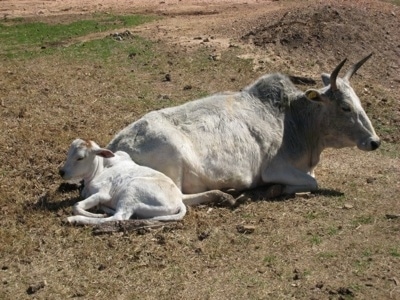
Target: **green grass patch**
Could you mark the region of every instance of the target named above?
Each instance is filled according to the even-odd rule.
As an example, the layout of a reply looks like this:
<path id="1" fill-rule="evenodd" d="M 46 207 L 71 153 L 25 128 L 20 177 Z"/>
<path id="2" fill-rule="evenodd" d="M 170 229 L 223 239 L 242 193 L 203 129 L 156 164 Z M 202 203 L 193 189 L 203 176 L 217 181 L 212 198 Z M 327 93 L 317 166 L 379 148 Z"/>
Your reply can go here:
<path id="1" fill-rule="evenodd" d="M 372 251 L 369 249 L 365 249 L 362 253 L 364 257 L 368 258 L 372 256 Z"/>
<path id="2" fill-rule="evenodd" d="M 85 42 L 76 43 L 61 50 L 60 54 L 63 58 L 70 59 L 99 61 L 103 62 L 107 61 L 111 63 L 118 60 L 120 62 L 122 58 L 126 63 L 134 61 L 135 64 L 146 64 L 150 61 L 154 54 L 151 50 L 151 42 L 137 36 L 132 36 L 129 40 L 123 41 L 117 41 L 110 37 L 104 37 L 106 38 L 92 40 Z"/>
<path id="3" fill-rule="evenodd" d="M 388 1 L 396 5 L 400 6 L 400 0 L 390 0 L 392 1 Z"/>
<path id="4" fill-rule="evenodd" d="M 270 264 L 271 264 L 276 261 L 276 257 L 273 255 L 269 255 L 265 256 L 263 260 L 265 262 L 263 263 Z"/>
<path id="5" fill-rule="evenodd" d="M 374 221 L 374 217 L 370 215 L 366 215 L 362 216 L 359 216 L 357 217 L 352 221 L 353 225 L 357 226 L 361 225 L 365 225 L 372 224 Z"/>
<path id="6" fill-rule="evenodd" d="M 364 259 L 356 259 L 354 263 L 355 271 L 356 273 L 363 272 L 367 269 L 371 262 L 371 260 L 362 258 Z"/>
<path id="7" fill-rule="evenodd" d="M 36 22 L 32 23 L 20 21 L 16 22 L 0 22 L 0 55 L 10 58 L 33 57 L 40 55 L 53 53 L 61 47 L 75 43 L 74 39 L 85 36 L 89 34 L 98 33 L 119 29 L 127 29 L 154 20 L 154 17 L 137 15 L 118 16 L 100 15 L 88 20 L 81 20 L 65 24 L 49 24 L 41 22 Z M 108 42 L 101 42 L 98 47 L 104 46 Z M 90 45 L 89 49 L 96 46 Z M 81 45 L 83 43 L 75 42 Z"/>
<path id="8" fill-rule="evenodd" d="M 310 240 L 313 245 L 318 245 L 322 243 L 322 239 L 321 237 L 317 235 L 313 235 Z"/>
<path id="9" fill-rule="evenodd" d="M 393 257 L 400 258 L 400 250 L 397 248 L 391 248 L 389 251 L 390 255 Z"/>
<path id="10" fill-rule="evenodd" d="M 340 232 L 340 228 L 339 228 L 335 226 L 332 226 L 327 229 L 327 233 L 329 236 L 333 236 L 339 233 Z"/>
<path id="11" fill-rule="evenodd" d="M 308 220 L 312 220 L 316 219 L 318 215 L 317 214 L 316 212 L 312 211 L 313 212 L 308 212 L 305 214 L 305 218 Z"/>
<path id="12" fill-rule="evenodd" d="M 329 259 L 337 257 L 337 254 L 333 252 L 320 252 L 319 254 L 318 252 L 318 257 L 320 257 L 322 259 Z"/>

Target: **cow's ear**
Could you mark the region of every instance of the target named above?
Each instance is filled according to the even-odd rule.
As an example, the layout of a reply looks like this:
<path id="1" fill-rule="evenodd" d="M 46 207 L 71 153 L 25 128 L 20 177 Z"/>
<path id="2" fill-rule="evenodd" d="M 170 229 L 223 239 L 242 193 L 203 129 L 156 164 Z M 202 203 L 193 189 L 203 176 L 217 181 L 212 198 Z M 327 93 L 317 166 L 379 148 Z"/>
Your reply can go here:
<path id="1" fill-rule="evenodd" d="M 110 150 L 104 148 L 100 148 L 96 150 L 95 149 L 95 154 L 102 157 L 106 158 L 110 158 L 115 156 L 113 152 Z"/>
<path id="2" fill-rule="evenodd" d="M 321 76 L 324 86 L 326 86 L 330 85 L 330 75 L 326 73 L 323 73 Z"/>
<path id="3" fill-rule="evenodd" d="M 323 101 L 319 92 L 319 91 L 312 89 L 310 89 L 305 92 L 306 97 L 309 99 L 309 100 L 322 103 Z"/>

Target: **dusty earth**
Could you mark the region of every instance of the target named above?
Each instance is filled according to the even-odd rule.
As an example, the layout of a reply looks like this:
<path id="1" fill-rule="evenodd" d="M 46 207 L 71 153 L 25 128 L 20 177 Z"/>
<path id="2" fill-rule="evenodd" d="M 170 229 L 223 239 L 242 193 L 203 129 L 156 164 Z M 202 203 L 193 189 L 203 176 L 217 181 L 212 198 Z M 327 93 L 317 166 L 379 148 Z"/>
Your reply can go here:
<path id="1" fill-rule="evenodd" d="M 399 142 L 400 108 L 398 96 L 400 88 L 400 8 L 393 3 L 377 0 L 349 1 L 190 1 L 108 1 L 18 1 L 0 0 L 0 11 L 3 21 L 19 17 L 42 22 L 70 22 L 100 12 L 115 14 L 149 14 L 162 17 L 155 21 L 130 29 L 135 34 L 157 43 L 169 60 L 169 70 L 163 69 L 153 75 L 137 74 L 140 83 L 130 87 L 118 78 L 101 78 L 102 68 L 96 65 L 71 66 L 39 59 L 18 64 L 1 57 L 0 78 L 2 129 L 0 144 L 2 155 L 0 159 L 0 299 L 62 299 L 74 297 L 91 299 L 400 299 L 400 179 Z M 189 84 L 209 94 L 227 89 L 238 90 L 264 73 L 278 71 L 315 80 L 320 86 L 319 73 L 331 71 L 345 56 L 353 63 L 370 52 L 375 54 L 352 79 L 352 83 L 383 142 L 378 152 L 366 153 L 354 149 L 326 150 L 316 171 L 322 192 L 278 201 L 257 201 L 263 196 L 252 194 L 250 200 L 236 209 L 209 206 L 190 209 L 185 221 L 173 226 L 135 233 L 123 227 L 118 234 L 94 235 L 91 228 L 65 226 L 62 222 L 71 212 L 70 206 L 79 199 L 77 191 L 66 191 L 56 173 L 71 139 L 88 132 L 105 145 L 118 130 L 152 108 L 145 103 L 133 112 L 115 100 L 127 95 L 140 100 L 138 94 L 147 87 L 168 101 L 156 107 L 170 106 L 168 99 L 174 97 L 190 100 L 183 87 Z M 182 63 L 203 48 L 213 65 L 206 74 L 198 73 L 192 78 L 189 71 L 182 70 Z M 236 51 L 240 59 L 250 62 L 251 68 L 234 70 L 226 58 L 231 51 Z M 159 79 L 166 71 L 175 76 L 168 86 Z M 103 33 L 81 38 L 87 40 L 105 37 Z M 104 103 L 114 103 L 110 106 L 104 114 Z"/>

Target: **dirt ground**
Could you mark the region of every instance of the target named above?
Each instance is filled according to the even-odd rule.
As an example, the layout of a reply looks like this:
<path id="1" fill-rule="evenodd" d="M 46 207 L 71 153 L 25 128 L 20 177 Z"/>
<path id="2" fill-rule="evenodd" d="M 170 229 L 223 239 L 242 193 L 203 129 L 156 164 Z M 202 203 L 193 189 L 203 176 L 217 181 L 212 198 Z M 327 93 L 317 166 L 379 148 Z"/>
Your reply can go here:
<path id="1" fill-rule="evenodd" d="M 400 89 L 400 7 L 387 1 L 372 0 L 308 1 L 275 0 L 219 1 L 74 0 L 20 1 L 0 0 L 0 12 L 4 20 L 20 17 L 43 22 L 70 22 L 98 12 L 114 14 L 149 14 L 162 17 L 155 21 L 130 29 L 135 34 L 155 42 L 168 60 L 168 68 L 155 62 L 153 74 L 137 74 L 138 81 L 129 86 L 121 77 L 102 78 L 103 70 L 97 65 L 85 64 L 78 66 L 38 59 L 21 63 L 8 61 L 1 56 L 0 78 L 2 129 L 0 136 L 0 205 L 0 299 L 63 299 L 67 298 L 102 299 L 400 299 L 400 158 L 400 108 L 398 96 Z M 316 175 L 322 189 L 315 194 L 276 201 L 256 201 L 257 196 L 236 209 L 214 206 L 191 208 L 183 223 L 149 231 L 94 235 L 91 228 L 68 226 L 62 223 L 79 197 L 77 191 L 65 191 L 57 172 L 71 139 L 87 132 L 104 145 L 120 129 L 153 107 L 141 102 L 143 90 L 152 89 L 151 95 L 188 100 L 197 88 L 209 94 L 226 90 L 238 90 L 263 74 L 276 71 L 314 79 L 320 85 L 319 74 L 330 71 L 346 56 L 351 64 L 370 52 L 375 53 L 352 79 L 352 84 L 383 143 L 378 151 L 367 153 L 355 149 L 329 150 L 324 153 Z M 184 70 L 182 66 L 199 49 L 208 54 L 213 65 L 204 72 Z M 252 65 L 249 71 L 229 64 L 229 52 Z M 143 105 L 131 112 L 118 99 L 130 96 Z M 168 85 L 158 79 L 167 72 L 173 74 L 173 82 Z M 103 34 L 86 36 L 82 39 L 102 38 Z M 251 232 L 240 231 L 243 226 L 249 226 Z M 195 88 L 185 92 L 188 83 Z M 156 106 L 162 107 L 170 105 L 168 101 Z"/>

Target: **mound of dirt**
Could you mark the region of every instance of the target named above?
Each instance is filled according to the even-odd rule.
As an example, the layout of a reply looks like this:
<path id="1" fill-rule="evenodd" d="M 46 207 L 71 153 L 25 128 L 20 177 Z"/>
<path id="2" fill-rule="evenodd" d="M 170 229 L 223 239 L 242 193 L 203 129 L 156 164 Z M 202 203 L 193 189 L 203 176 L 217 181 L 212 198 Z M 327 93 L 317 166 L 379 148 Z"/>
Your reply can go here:
<path id="1" fill-rule="evenodd" d="M 323 60 L 339 61 L 348 56 L 354 56 L 355 60 L 370 52 L 374 52 L 375 70 L 377 61 L 379 66 L 378 74 L 389 78 L 390 84 L 399 83 L 400 79 L 398 73 L 400 65 L 400 36 L 398 32 L 400 21 L 398 7 L 384 3 L 380 3 L 378 8 L 369 6 L 364 3 L 346 1 L 340 4 L 330 3 L 329 5 L 323 4 L 310 4 L 307 9 L 286 8 L 265 16 L 257 21 L 251 30 L 242 36 L 242 40 L 260 47 L 276 49 L 295 58 L 296 54 L 303 56 L 311 56 Z M 372 69 L 373 64 L 369 64 Z"/>

